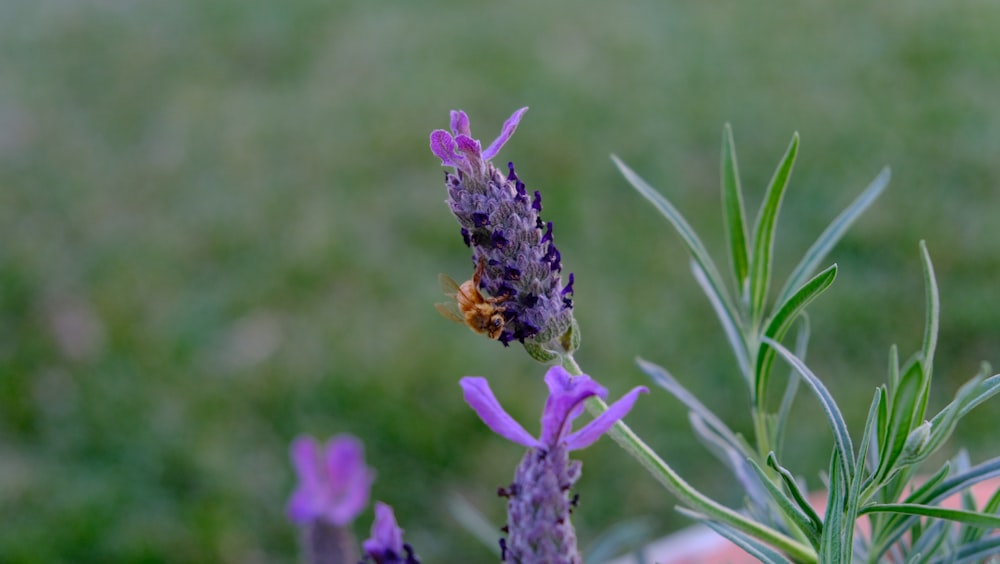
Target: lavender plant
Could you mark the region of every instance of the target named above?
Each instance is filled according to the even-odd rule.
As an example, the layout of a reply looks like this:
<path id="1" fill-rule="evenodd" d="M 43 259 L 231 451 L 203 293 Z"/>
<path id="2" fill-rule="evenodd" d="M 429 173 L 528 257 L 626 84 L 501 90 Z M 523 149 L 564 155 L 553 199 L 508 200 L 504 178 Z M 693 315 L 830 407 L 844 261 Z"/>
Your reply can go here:
<path id="1" fill-rule="evenodd" d="M 733 280 L 728 285 L 698 236 L 672 204 L 616 157 L 612 157 L 622 174 L 675 228 L 691 253 L 690 269 L 718 315 L 749 394 L 755 432 L 752 445 L 740 437 L 664 369 L 643 359 L 639 367 L 688 408 L 692 428 L 700 440 L 731 470 L 747 491 L 747 506 L 736 510 L 712 500 L 686 482 L 623 422 L 618 404 L 610 408 L 596 394 L 585 401 L 598 422 L 614 422 L 608 433 L 684 504 L 680 511 L 711 527 L 763 562 L 972 562 L 1000 553 L 1000 536 L 988 532 L 1000 527 L 1000 492 L 980 508 L 946 509 L 939 505 L 945 497 L 1000 474 L 1000 457 L 970 466 L 961 455 L 920 481 L 921 464 L 941 448 L 962 415 L 1000 391 L 1000 378 L 985 365 L 937 415 L 927 416 L 939 311 L 938 294 L 931 261 L 925 243 L 919 244 L 926 288 L 926 324 L 922 347 L 901 364 L 895 346 L 890 352 L 888 382 L 876 390 L 857 449 L 837 404 L 820 379 L 803 363 L 810 330 L 805 308 L 831 285 L 837 273 L 836 264 L 820 269 L 825 257 L 850 225 L 881 193 L 890 179 L 887 168 L 823 232 L 792 271 L 775 298 L 769 300 L 776 221 L 800 143 L 796 134 L 772 177 L 752 228 L 748 227 L 732 134 L 727 124 L 722 140 L 722 199 Z M 568 376 L 591 382 L 573 359 L 580 333 L 572 316 L 572 277 L 562 286 L 561 257 L 552 240 L 552 225 L 540 220 L 540 193 L 529 200 L 525 186 L 509 162 L 506 176 L 491 162 L 516 129 L 527 108 L 521 108 L 506 121 L 499 137 L 486 148 L 472 136 L 468 116 L 459 110 L 451 113 L 451 131 L 437 130 L 431 134 L 431 150 L 450 170 L 445 176 L 449 207 L 459 222 L 462 239 L 472 250 L 472 264 L 481 266 L 468 289 L 470 301 L 488 300 L 502 317 L 501 343 L 520 341 L 536 360 L 558 363 Z M 827 509 L 821 517 L 809 503 L 794 472 L 784 466 L 783 438 L 793 400 L 802 384 L 817 398 L 832 433 Z M 462 381 L 468 401 L 490 427 L 506 438 L 558 457 L 565 487 L 575 482 L 576 471 L 564 465 L 567 440 L 539 444 L 502 412 L 483 379 Z M 779 358 L 792 367 L 779 406 L 768 405 L 774 361 Z M 516 562 L 576 562 L 575 541 L 560 544 L 562 557 L 535 557 L 508 549 L 504 554 Z M 519 520 L 520 504 L 508 502 L 508 523 Z M 794 353 L 783 343 L 791 329 L 797 325 Z M 523 478 L 533 458 L 530 450 L 516 475 Z M 862 517 L 868 521 L 865 534 L 855 525 Z"/>

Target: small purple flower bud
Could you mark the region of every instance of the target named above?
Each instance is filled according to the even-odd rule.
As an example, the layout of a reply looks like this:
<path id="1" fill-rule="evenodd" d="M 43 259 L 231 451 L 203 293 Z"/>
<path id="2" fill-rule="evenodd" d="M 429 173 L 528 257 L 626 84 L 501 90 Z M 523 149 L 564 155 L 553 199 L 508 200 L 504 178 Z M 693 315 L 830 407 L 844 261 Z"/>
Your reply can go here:
<path id="1" fill-rule="evenodd" d="M 499 136 L 484 151 L 480 142 L 472 138 L 468 116 L 462 111 L 451 111 L 451 132 L 436 130 L 430 135 L 430 148 L 445 166 L 453 167 L 454 171 L 446 173 L 447 203 L 460 224 L 463 241 L 473 249 L 472 264 L 485 264 L 481 277 L 481 286 L 490 296 L 503 298 L 504 327 L 497 338 L 506 345 L 515 340 L 523 343 L 536 358 L 549 361 L 569 343 L 577 343 L 579 338 L 565 339 L 568 332 L 578 333 L 572 312 L 572 285 L 563 286 L 561 276 L 561 256 L 553 241 L 551 222 L 545 224 L 539 217 L 542 207 L 540 193 L 536 190 L 530 200 L 525 186 L 515 173 L 513 163 L 508 163 L 508 173 L 503 175 L 490 161 L 510 138 L 527 108 L 521 108 L 506 121 Z"/>
<path id="2" fill-rule="evenodd" d="M 375 503 L 375 518 L 371 530 L 371 537 L 363 542 L 363 548 L 365 555 L 365 561 L 370 560 L 376 564 L 419 564 L 419 560 L 415 555 L 411 546 L 403 542 L 403 530 L 398 526 L 392 508 L 387 504 L 380 502 Z"/>
<path id="3" fill-rule="evenodd" d="M 560 366 L 555 366 L 546 371 L 545 380 L 550 392 L 541 419 L 542 432 L 539 438 L 533 437 L 502 408 L 483 377 L 464 377 L 460 381 L 466 401 L 489 428 L 503 437 L 529 448 L 516 471 L 513 483 L 507 488 L 500 488 L 499 494 L 508 498 L 508 540 L 501 543 L 506 560 L 519 563 L 554 563 L 577 564 L 581 562 L 574 530 L 570 520 L 570 512 L 576 503 L 576 496 L 570 497 L 570 490 L 581 474 L 581 462 L 569 460 L 569 451 L 585 448 L 594 442 L 630 411 L 639 394 L 649 392 L 645 387 L 635 387 L 600 415 L 576 431 L 572 431 L 572 422 L 583 412 L 585 400 L 593 395 L 605 399 L 608 391 L 586 375 L 572 376 Z"/>

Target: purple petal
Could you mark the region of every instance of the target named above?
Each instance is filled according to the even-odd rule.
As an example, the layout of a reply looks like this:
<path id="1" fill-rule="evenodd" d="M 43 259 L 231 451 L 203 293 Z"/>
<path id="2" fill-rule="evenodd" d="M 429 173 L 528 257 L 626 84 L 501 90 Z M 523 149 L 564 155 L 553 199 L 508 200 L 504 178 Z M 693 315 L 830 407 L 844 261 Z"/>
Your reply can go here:
<path id="1" fill-rule="evenodd" d="M 403 531 L 398 526 L 391 506 L 379 501 L 375 505 L 375 518 L 371 530 L 371 537 L 363 542 L 363 551 L 378 562 L 380 558 L 388 553 L 398 556 L 403 554 L 403 543 L 402 539 Z"/>
<path id="2" fill-rule="evenodd" d="M 466 135 L 459 135 L 455 137 L 455 142 L 457 145 L 457 151 L 462 154 L 475 156 L 477 158 L 481 158 L 481 145 L 479 141 Z"/>
<path id="3" fill-rule="evenodd" d="M 502 408 L 492 392 L 486 379 L 481 377 L 465 377 L 460 380 L 460 384 L 463 389 L 465 400 L 487 426 L 497 434 L 513 442 L 528 447 L 542 446 L 540 442 L 530 434 L 508 414 Z"/>
<path id="4" fill-rule="evenodd" d="M 433 131 L 430 135 L 430 148 L 433 154 L 440 158 L 443 166 L 458 166 L 461 158 L 456 152 L 456 145 L 452 135 L 441 129 Z"/>
<path id="5" fill-rule="evenodd" d="M 584 407 L 583 401 L 587 398 L 595 395 L 605 399 L 607 395 L 607 390 L 585 374 L 573 376 L 560 366 L 554 366 L 546 372 L 545 380 L 550 392 L 542 416 L 542 443 L 548 446 L 554 446 L 568 434 L 573 420 L 580 415 Z"/>
<path id="6" fill-rule="evenodd" d="M 648 393 L 648 389 L 642 385 L 632 390 L 613 404 L 603 413 L 583 427 L 566 438 L 567 450 L 575 450 L 585 448 L 594 442 L 630 411 L 640 393 Z"/>
<path id="7" fill-rule="evenodd" d="M 299 480 L 299 485 L 290 498 L 287 507 L 288 516 L 294 522 L 302 524 L 307 523 L 315 519 L 320 512 L 319 501 L 321 493 L 320 474 L 322 470 L 319 460 L 319 446 L 316 440 L 308 436 L 299 436 L 293 442 L 290 449 L 292 462 Z"/>
<path id="8" fill-rule="evenodd" d="M 454 110 L 450 112 L 451 120 L 451 129 L 454 135 L 456 136 L 460 135 L 471 136 L 470 123 L 467 114 L 461 110 Z"/>
<path id="9" fill-rule="evenodd" d="M 517 127 L 522 116 L 528 109 L 528 107 L 523 107 L 512 114 L 504 124 L 501 133 L 482 154 L 483 160 L 488 160 L 496 155 L 513 134 Z"/>
<path id="10" fill-rule="evenodd" d="M 330 479 L 330 504 L 326 509 L 325 517 L 333 524 L 339 526 L 347 525 L 357 517 L 367 505 L 374 476 L 373 472 L 364 465 L 364 450 L 360 441 L 349 435 L 340 435 L 329 441 L 326 452 L 326 464 Z"/>

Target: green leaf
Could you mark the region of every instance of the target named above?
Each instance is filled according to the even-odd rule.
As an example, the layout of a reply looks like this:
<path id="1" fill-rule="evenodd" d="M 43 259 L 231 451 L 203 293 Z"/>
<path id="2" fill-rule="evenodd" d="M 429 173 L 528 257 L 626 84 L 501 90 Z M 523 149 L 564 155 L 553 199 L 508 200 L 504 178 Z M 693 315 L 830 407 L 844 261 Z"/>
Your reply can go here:
<path id="1" fill-rule="evenodd" d="M 880 386 L 875 392 L 870 406 L 857 456 L 860 467 L 850 481 L 846 502 L 844 530 L 845 543 L 850 547 L 853 547 L 853 541 L 858 511 L 861 504 L 861 492 L 865 481 L 864 462 L 867 457 L 871 439 L 874 434 L 874 428 L 881 403 L 884 401 L 885 395 L 883 390 Z M 845 547 L 844 561 L 850 561 L 849 548 Z"/>
<path id="2" fill-rule="evenodd" d="M 957 391 L 954 399 L 931 420 L 932 431 L 929 441 L 921 453 L 915 458 L 914 462 L 922 461 L 932 454 L 943 445 L 953 432 L 959 420 L 973 408 L 994 395 L 1000 391 L 1000 374 L 984 380 L 985 372 L 989 367 L 985 365 L 979 373 Z"/>
<path id="3" fill-rule="evenodd" d="M 810 537 L 810 541 L 815 541 L 814 546 L 818 543 L 823 526 L 822 521 L 798 486 L 796 481 L 790 471 L 778 464 L 775 454 L 771 451 L 766 460 L 767 465 L 773 470 L 777 472 L 796 505 L 796 509 L 805 519 L 804 523 L 808 526 L 802 531 L 808 534 L 812 533 L 816 537 Z M 749 460 L 757 471 L 762 480 L 771 483 L 764 472 L 754 461 Z"/>
<path id="4" fill-rule="evenodd" d="M 909 564 L 924 564 L 930 561 L 931 557 L 939 553 L 940 548 L 950 535 L 951 528 L 945 519 L 935 521 L 911 539 L 912 545 L 909 551 L 911 555 L 907 562 Z"/>
<path id="5" fill-rule="evenodd" d="M 965 544 L 974 542 L 980 540 L 988 532 L 980 528 L 967 528 L 962 535 L 962 543 Z M 1000 510 L 1000 489 L 998 489 L 985 504 L 981 512 L 987 514 L 997 514 Z"/>
<path id="6" fill-rule="evenodd" d="M 829 471 L 829 498 L 823 522 L 824 524 L 821 539 L 821 545 L 819 550 L 820 562 L 843 562 L 844 540 L 843 534 L 844 516 L 844 508 L 847 492 L 843 470 L 844 463 L 840 458 L 840 451 L 835 448 L 831 457 Z"/>
<path id="7" fill-rule="evenodd" d="M 701 522 L 735 544 L 762 563 L 771 564 L 793 564 L 790 560 L 769 546 L 746 534 L 726 524 L 712 520 L 698 513 L 679 507 L 678 512 Z"/>
<path id="8" fill-rule="evenodd" d="M 932 505 L 940 502 L 949 496 L 965 489 L 975 484 L 1000 475 L 1000 457 L 996 457 L 963 471 L 956 475 L 944 480 L 938 478 L 949 465 L 944 466 L 927 484 L 919 488 L 904 501 L 904 505 Z M 895 514 L 877 535 L 873 535 L 870 556 L 877 559 L 888 550 L 891 545 L 904 535 L 913 522 L 914 524 L 919 516 L 907 514 Z"/>
<path id="9" fill-rule="evenodd" d="M 702 286 L 723 320 L 724 326 L 738 326 L 739 314 L 728 294 L 719 272 L 703 244 L 695 232 L 673 205 L 616 156 L 612 155 L 612 159 L 628 182 L 660 212 L 674 227 L 686 245 L 694 260 L 704 275 L 705 282 Z M 741 363 L 741 367 L 746 368 L 749 364 L 746 360 L 746 346 L 731 340 L 738 359 Z M 744 369 L 745 374 L 749 371 Z"/>
<path id="10" fill-rule="evenodd" d="M 798 133 L 795 133 L 785 154 L 778 166 L 769 184 L 755 224 L 752 242 L 753 254 L 750 263 L 750 313 L 755 325 L 762 318 L 769 284 L 774 236 L 776 220 L 797 154 L 799 139 Z"/>
<path id="11" fill-rule="evenodd" d="M 772 347 L 799 373 L 818 399 L 834 434 L 835 448 L 844 467 L 845 478 L 849 481 L 853 478 L 855 470 L 855 462 L 852 443 L 842 414 L 834 399 L 822 383 L 803 362 L 779 343 L 765 336 L 762 340 Z"/>
<path id="12" fill-rule="evenodd" d="M 902 453 L 904 445 L 912 427 L 913 415 L 920 393 L 923 376 L 923 372 L 919 361 L 914 361 L 904 373 L 897 388 L 893 391 L 890 407 L 890 417 L 887 430 L 887 434 L 883 436 L 881 445 L 880 462 L 872 488 L 878 489 L 891 474 L 895 463 Z"/>
<path id="13" fill-rule="evenodd" d="M 767 491 L 777 507 L 785 516 L 787 521 L 796 526 L 814 548 L 818 548 L 821 526 L 818 515 L 815 522 L 787 495 L 769 479 L 765 471 L 752 458 L 747 460 L 757 475 L 760 483 Z"/>
<path id="14" fill-rule="evenodd" d="M 872 474 L 870 479 L 874 479 L 874 474 L 878 469 L 879 463 L 881 459 L 879 455 L 881 451 L 883 442 L 888 433 L 888 407 L 889 403 L 887 390 L 885 385 L 881 385 L 877 389 L 881 399 L 876 421 L 876 429 L 873 438 L 875 443 L 874 448 L 869 450 L 870 453 L 868 461 L 870 470 Z"/>
<path id="15" fill-rule="evenodd" d="M 779 457 L 782 452 L 787 422 L 790 415 L 793 402 L 797 394 L 800 378 L 793 368 L 789 374 L 774 428 L 774 449 Z M 805 358 L 810 332 L 809 316 L 803 312 L 798 318 L 800 323 L 796 341 L 795 355 L 801 359 Z"/>
<path id="16" fill-rule="evenodd" d="M 993 536 L 968 545 L 962 546 L 953 557 L 950 554 L 948 558 L 935 560 L 934 564 L 967 564 L 989 562 L 988 557 L 998 554 L 1000 554 L 1000 536 Z"/>
<path id="17" fill-rule="evenodd" d="M 959 413 L 959 418 L 963 417 L 970 411 L 982 403 L 1000 392 L 1000 374 L 996 374 L 983 381 L 978 387 L 973 398 L 968 401 L 962 408 Z M 984 363 L 980 373 L 984 374 L 989 372 L 990 366 Z"/>
<path id="18" fill-rule="evenodd" d="M 744 296 L 747 290 L 748 262 L 747 236 L 746 231 L 744 206 L 731 125 L 727 123 L 724 128 L 722 146 L 722 160 L 721 164 L 722 180 L 722 193 L 725 225 L 728 237 L 731 260 L 739 295 Z"/>
<path id="19" fill-rule="evenodd" d="M 932 369 L 938 335 L 940 306 L 939 292 L 930 256 L 925 241 L 920 241 L 920 247 L 925 283 L 926 317 L 922 349 L 924 368 L 929 380 Z"/>
<path id="20" fill-rule="evenodd" d="M 970 468 L 944 481 L 932 489 L 928 490 L 919 498 L 910 499 L 907 501 L 926 504 L 937 503 L 948 496 L 980 482 L 1000 475 L 1000 457 L 995 457 Z"/>
<path id="21" fill-rule="evenodd" d="M 863 507 L 859 513 L 861 515 L 872 513 L 893 513 L 917 516 L 922 516 L 948 520 L 958 522 L 977 527 L 996 529 L 1000 528 L 1000 515 L 988 515 L 978 512 L 938 507 L 919 504 L 898 503 L 896 504 L 876 504 Z"/>
<path id="22" fill-rule="evenodd" d="M 795 294 L 779 305 L 767 324 L 764 336 L 780 341 L 799 314 L 815 299 L 833 283 L 837 273 L 837 265 L 833 264 L 803 285 Z M 765 398 L 769 378 L 770 368 L 773 362 L 774 352 L 765 343 L 761 343 L 757 358 L 755 393 L 755 398 Z"/>
<path id="23" fill-rule="evenodd" d="M 692 259 L 690 265 L 694 278 L 707 297 L 721 323 L 727 339 L 739 365 L 741 374 L 746 382 L 749 389 L 753 389 L 752 375 L 750 371 L 750 363 L 748 349 L 734 312 L 714 290 L 708 276 L 698 262 Z"/>
<path id="24" fill-rule="evenodd" d="M 727 445 L 746 455 L 745 449 L 734 433 L 730 430 L 726 424 L 675 379 L 667 370 L 655 364 L 638 357 L 636 361 L 640 368 L 644 372 L 658 385 L 663 388 L 680 401 L 689 411 L 698 415 L 712 431 L 723 439 Z"/>
<path id="25" fill-rule="evenodd" d="M 927 492 L 931 491 L 943 482 L 943 480 L 947 477 L 951 470 L 951 463 L 946 461 L 938 471 L 922 485 L 911 493 L 904 501 L 908 503 L 912 503 L 922 499 L 926 499 Z"/>
<path id="26" fill-rule="evenodd" d="M 882 192 L 887 185 L 891 175 L 890 170 L 887 166 L 845 210 L 840 213 L 813 244 L 793 271 L 779 294 L 778 301 L 783 301 L 811 275 L 852 224 L 875 200 Z"/>

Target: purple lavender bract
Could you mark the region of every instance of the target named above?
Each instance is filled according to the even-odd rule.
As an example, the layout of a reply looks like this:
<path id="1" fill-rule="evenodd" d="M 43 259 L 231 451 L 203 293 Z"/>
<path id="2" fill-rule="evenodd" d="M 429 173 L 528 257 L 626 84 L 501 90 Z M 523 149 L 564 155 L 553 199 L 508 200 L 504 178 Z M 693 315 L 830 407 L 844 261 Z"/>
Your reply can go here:
<path id="1" fill-rule="evenodd" d="M 363 548 L 365 555 L 365 562 L 371 561 L 377 564 L 420 564 L 420 560 L 416 557 L 411 546 L 403 541 L 403 531 L 397 524 L 392 507 L 382 502 L 375 502 L 375 518 L 371 530 L 371 537 L 363 542 Z"/>
<path id="2" fill-rule="evenodd" d="M 536 191 L 529 197 L 525 185 L 515 174 L 513 163 L 508 163 L 506 173 L 502 173 L 490 161 L 512 135 L 527 108 L 521 108 L 506 121 L 500 135 L 486 150 L 471 135 L 468 116 L 460 110 L 451 112 L 451 132 L 436 130 L 430 134 L 430 148 L 441 159 L 442 165 L 454 167 L 454 171 L 445 174 L 449 207 L 459 222 L 464 242 L 473 249 L 473 264 L 485 263 L 481 285 L 490 295 L 503 299 L 505 326 L 498 339 L 506 345 L 515 340 L 527 345 L 538 345 L 550 351 L 572 350 L 565 337 L 575 325 L 572 313 L 573 274 L 564 287 L 561 277 L 561 256 L 552 239 L 552 224 L 541 221 L 541 194 Z"/>

